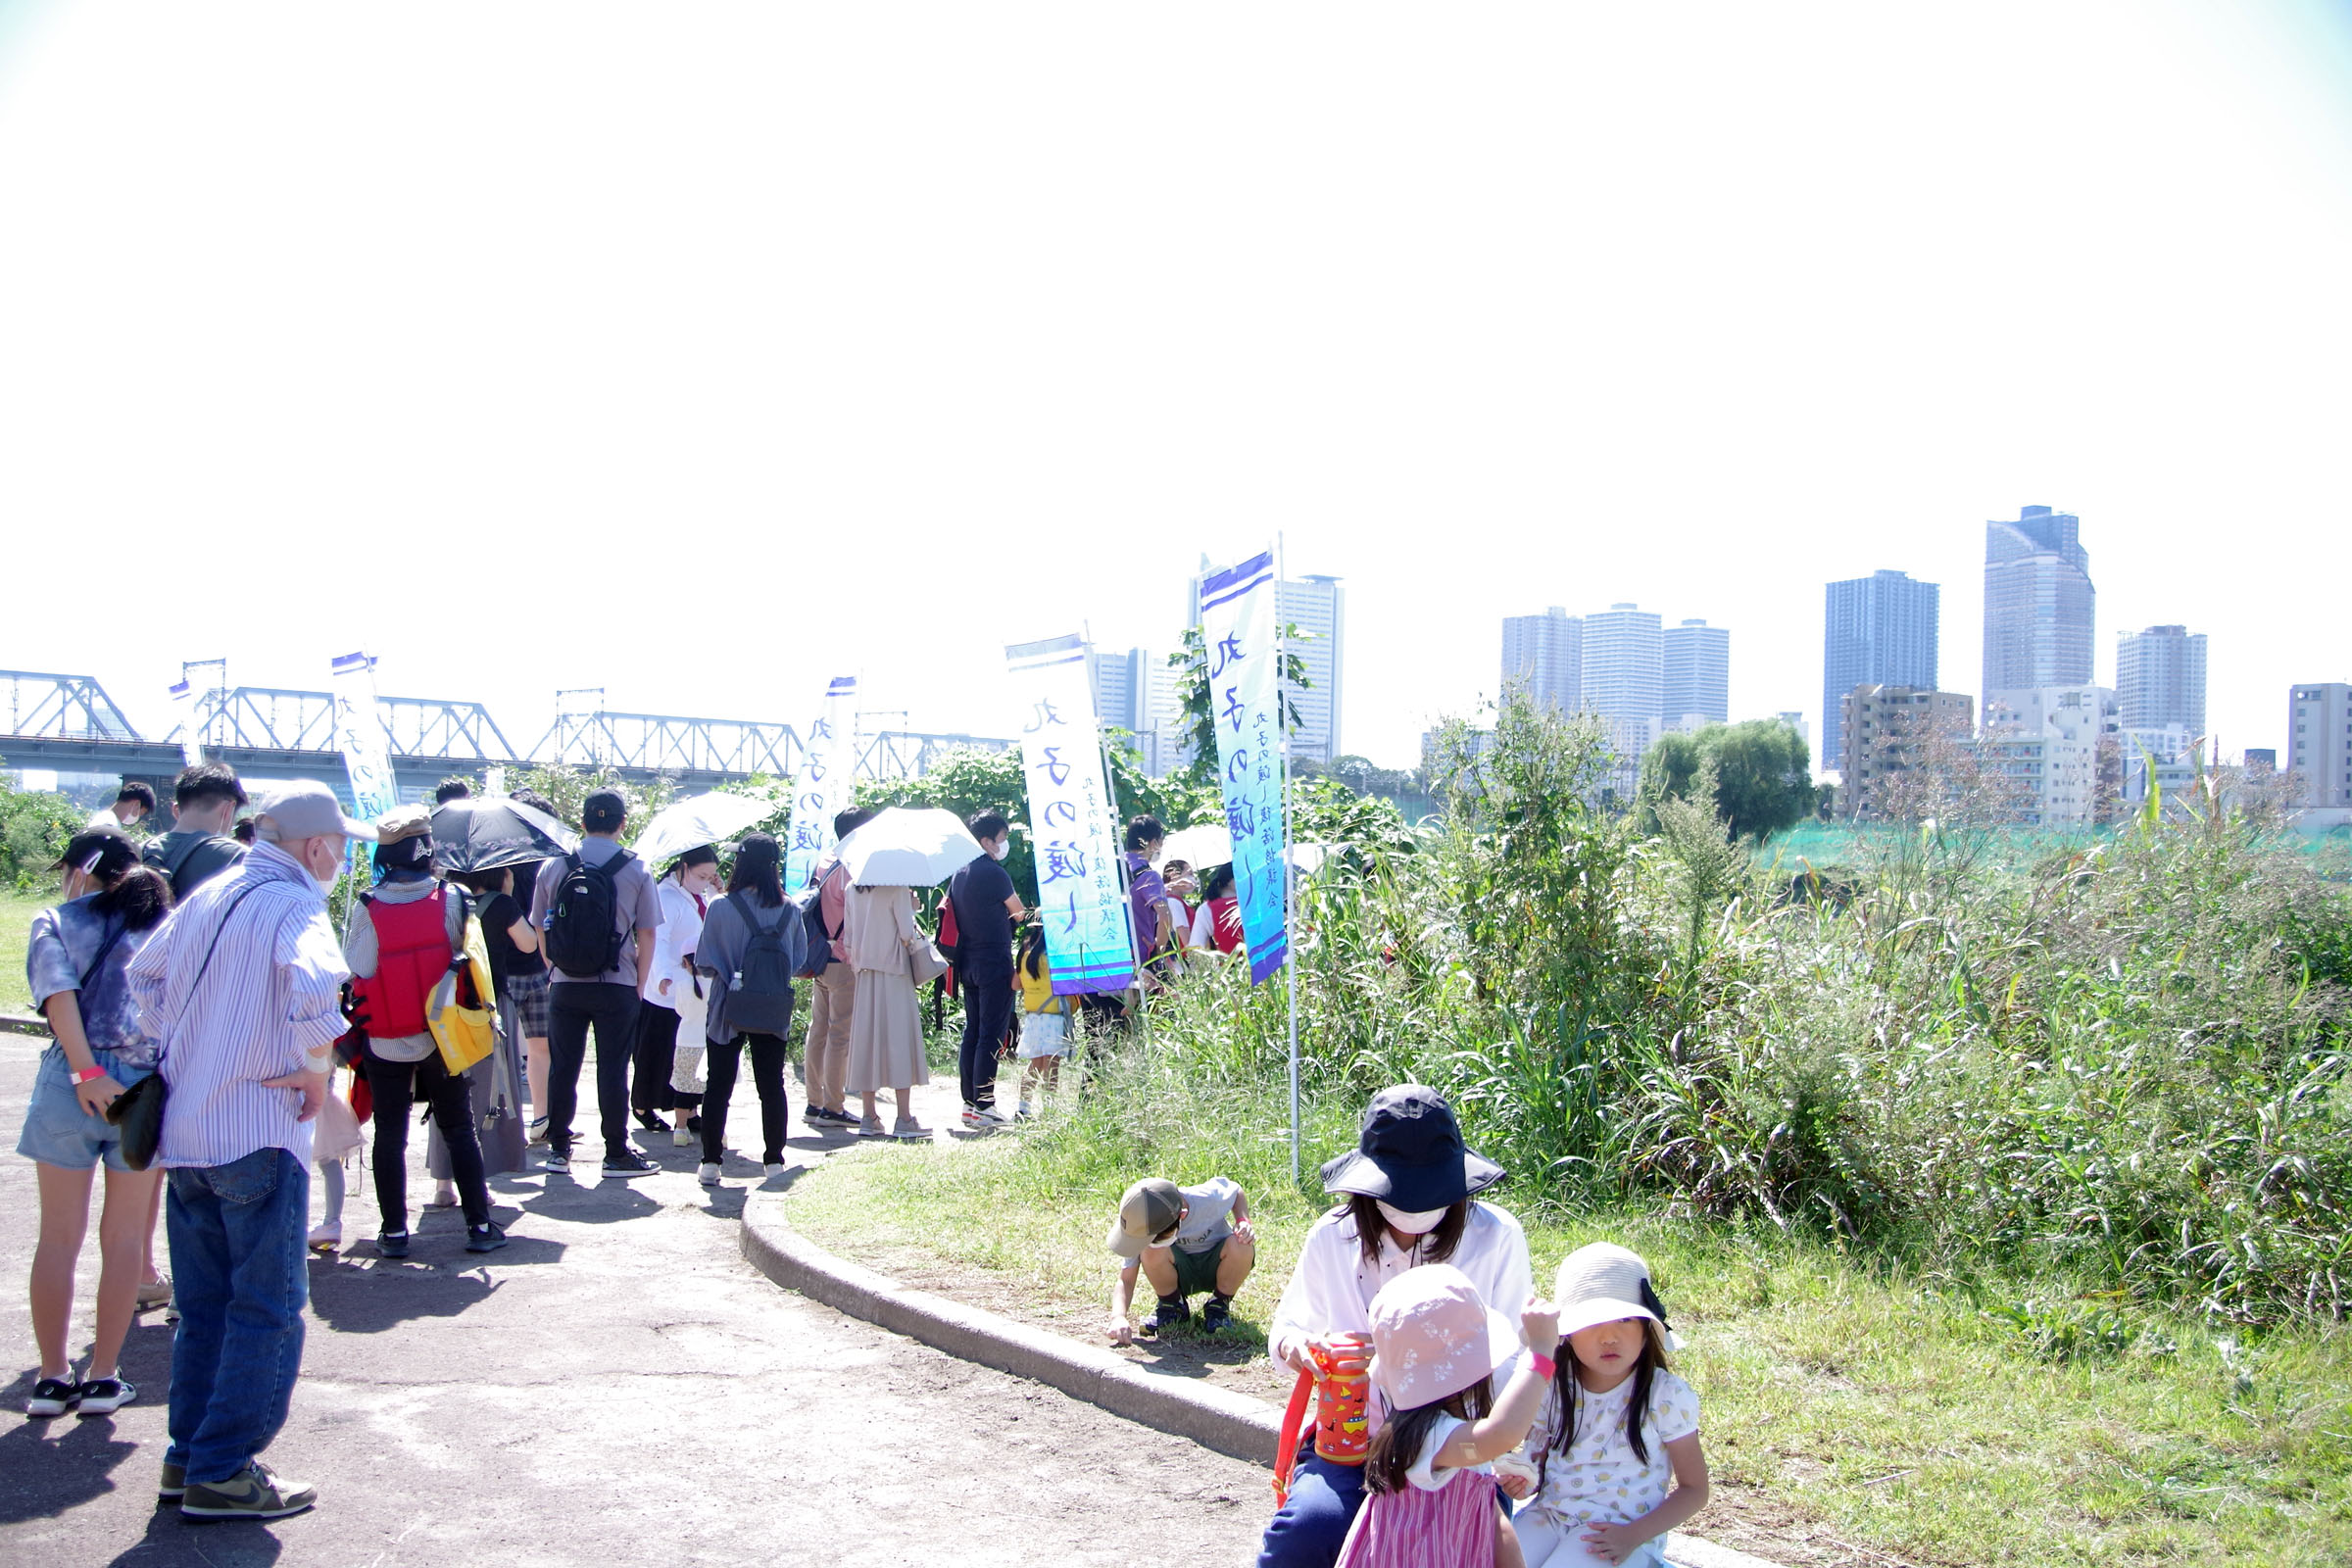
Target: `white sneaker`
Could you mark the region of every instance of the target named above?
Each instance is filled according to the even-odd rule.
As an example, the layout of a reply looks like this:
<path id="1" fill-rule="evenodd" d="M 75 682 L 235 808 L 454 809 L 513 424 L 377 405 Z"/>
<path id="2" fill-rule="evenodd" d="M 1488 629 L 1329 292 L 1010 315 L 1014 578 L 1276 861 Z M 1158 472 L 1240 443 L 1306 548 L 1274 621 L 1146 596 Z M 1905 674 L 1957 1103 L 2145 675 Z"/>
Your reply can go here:
<path id="1" fill-rule="evenodd" d="M 697 1177 L 699 1184 L 706 1188 L 714 1188 L 720 1185 L 721 1169 L 717 1163 L 705 1161 L 699 1165 Z"/>
<path id="2" fill-rule="evenodd" d="M 900 1117 L 896 1118 L 890 1137 L 905 1141 L 919 1141 L 931 1139 L 931 1130 L 922 1126 L 912 1117 Z"/>
<path id="3" fill-rule="evenodd" d="M 690 1147 L 699 1142 L 697 1135 L 683 1128 L 673 1130 L 672 1140 L 673 1147 L 682 1148 Z"/>
<path id="4" fill-rule="evenodd" d="M 772 1179 L 784 1175 L 788 1168 L 785 1164 L 770 1162 L 763 1165 L 763 1174 L 764 1178 Z"/>
<path id="5" fill-rule="evenodd" d="M 340 1222 L 323 1222 L 309 1232 L 308 1246 L 311 1250 L 323 1252 L 332 1252 L 338 1250 L 341 1238 Z"/>

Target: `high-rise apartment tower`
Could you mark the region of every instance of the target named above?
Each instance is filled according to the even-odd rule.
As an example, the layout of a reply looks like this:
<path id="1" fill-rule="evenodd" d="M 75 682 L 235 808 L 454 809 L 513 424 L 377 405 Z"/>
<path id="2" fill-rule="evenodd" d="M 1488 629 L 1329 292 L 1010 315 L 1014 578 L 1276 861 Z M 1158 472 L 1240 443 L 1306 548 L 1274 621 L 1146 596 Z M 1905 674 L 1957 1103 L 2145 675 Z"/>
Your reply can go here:
<path id="1" fill-rule="evenodd" d="M 1661 638 L 1662 656 L 1660 720 L 1667 729 L 1694 729 L 1706 723 L 1722 723 L 1728 719 L 1730 634 L 1727 628 L 1710 626 L 1702 617 L 1663 629 Z"/>
<path id="2" fill-rule="evenodd" d="M 2161 625 L 2119 633 L 2116 690 L 2125 729 L 2160 729 L 2180 724 L 2191 738 L 2205 734 L 2207 643 L 2205 634 L 2190 634 L 2182 625 Z"/>
<path id="3" fill-rule="evenodd" d="M 2317 808 L 2352 807 L 2352 685 L 2341 683 L 2314 683 L 2294 686 L 2290 700 L 2288 766 L 2303 778 L 2303 804 Z"/>
<path id="4" fill-rule="evenodd" d="M 1568 615 L 1563 607 L 1551 607 L 1544 615 L 1506 616 L 1502 623 L 1501 680 L 1503 690 L 1523 690 L 1532 701 L 1548 704 L 1562 712 L 1574 712 L 1582 703 L 1582 619 Z"/>
<path id="5" fill-rule="evenodd" d="M 1827 768 L 1842 766 L 1842 699 L 1857 686 L 1874 685 L 1932 691 L 1937 686 L 1939 584 L 1912 580 L 1904 571 L 1881 570 L 1870 576 L 1826 585 L 1823 724 L 1820 765 Z"/>

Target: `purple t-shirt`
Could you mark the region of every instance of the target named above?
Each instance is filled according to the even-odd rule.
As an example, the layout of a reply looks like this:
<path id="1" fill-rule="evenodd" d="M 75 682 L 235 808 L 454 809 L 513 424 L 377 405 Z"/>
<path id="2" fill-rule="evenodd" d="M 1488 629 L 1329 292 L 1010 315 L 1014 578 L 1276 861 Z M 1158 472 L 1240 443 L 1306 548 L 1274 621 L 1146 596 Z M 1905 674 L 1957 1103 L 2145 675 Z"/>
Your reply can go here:
<path id="1" fill-rule="evenodd" d="M 1155 952 L 1154 940 L 1163 904 L 1167 896 L 1163 879 L 1140 852 L 1128 852 L 1127 858 L 1130 881 L 1130 897 L 1139 957 L 1150 959 Z"/>

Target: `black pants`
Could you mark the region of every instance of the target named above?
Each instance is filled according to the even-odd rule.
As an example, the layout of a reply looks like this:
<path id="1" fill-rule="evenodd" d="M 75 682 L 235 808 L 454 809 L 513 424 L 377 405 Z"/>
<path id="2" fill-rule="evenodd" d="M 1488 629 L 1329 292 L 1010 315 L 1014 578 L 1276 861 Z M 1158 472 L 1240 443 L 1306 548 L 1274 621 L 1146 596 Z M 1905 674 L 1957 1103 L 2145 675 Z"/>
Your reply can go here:
<path id="1" fill-rule="evenodd" d="M 988 1109 L 993 1107 L 998 1053 L 1009 1026 L 1012 996 L 1009 973 L 958 977 L 965 1013 L 959 1053 L 959 1086 L 963 1104 L 968 1108 Z"/>
<path id="2" fill-rule="evenodd" d="M 437 1051 L 416 1062 L 383 1060 L 370 1050 L 363 1060 L 372 1102 L 374 1179 L 383 1230 L 406 1232 L 406 1155 L 409 1116 L 416 1098 L 425 1099 L 448 1151 L 451 1173 L 469 1226 L 488 1224 L 490 1209 L 481 1152 L 471 1112 L 469 1090 L 464 1078 L 449 1073 Z"/>
<path id="3" fill-rule="evenodd" d="M 608 1157 L 628 1152 L 628 1076 L 640 1000 L 634 988 L 619 983 L 558 981 L 550 986 L 550 1045 L 549 1144 L 553 1151 L 567 1154 L 572 1146 L 579 1074 L 584 1063 L 590 1027 L 595 1030 L 597 1094 L 601 1127 Z"/>
<path id="4" fill-rule="evenodd" d="M 741 1054 L 748 1049 L 760 1108 L 763 1163 L 782 1163 L 788 1121 L 788 1107 L 785 1078 L 786 1045 L 780 1036 L 763 1034 L 738 1034 L 728 1044 L 709 1046 L 706 1060 L 707 1081 L 702 1113 L 702 1156 L 705 1163 L 721 1163 L 725 1147 L 725 1129 L 732 1091 L 737 1078 Z"/>
<path id="5" fill-rule="evenodd" d="M 671 1087 L 676 1041 L 681 1021 L 678 1011 L 647 999 L 641 1004 L 633 1053 L 632 1110 L 654 1112 L 697 1107 L 703 1098 L 698 1094 L 676 1091 Z"/>

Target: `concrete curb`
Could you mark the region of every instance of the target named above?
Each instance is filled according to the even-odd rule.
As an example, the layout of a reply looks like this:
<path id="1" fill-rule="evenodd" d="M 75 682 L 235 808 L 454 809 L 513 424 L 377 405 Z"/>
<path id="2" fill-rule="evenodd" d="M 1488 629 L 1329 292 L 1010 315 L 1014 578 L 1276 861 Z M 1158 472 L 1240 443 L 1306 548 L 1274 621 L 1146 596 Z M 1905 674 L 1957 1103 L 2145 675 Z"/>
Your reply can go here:
<path id="1" fill-rule="evenodd" d="M 786 1195 L 754 1191 L 746 1195 L 740 1243 L 746 1259 L 776 1285 L 962 1358 L 1043 1383 L 1142 1425 L 1190 1439 L 1215 1451 L 1271 1469 L 1280 1435 L 1280 1412 L 1262 1400 L 1209 1384 L 1145 1370 L 1117 1355 L 979 1308 L 900 1285 L 897 1281 L 828 1252 L 793 1230 L 786 1216 Z M 1779 1564 L 1676 1532 L 1668 1537 L 1665 1550 L 1675 1568 L 1780 1568 Z"/>
<path id="2" fill-rule="evenodd" d="M 0 1032 L 6 1032 L 32 1035 L 46 1035 L 50 1032 L 47 1020 L 40 1016 L 11 1013 L 0 1013 Z"/>
<path id="3" fill-rule="evenodd" d="M 1054 1386 L 1073 1396 L 1145 1425 L 1190 1439 L 1217 1452 L 1270 1467 L 1280 1432 L 1280 1414 L 1261 1400 L 1214 1386 L 1145 1370 L 1110 1352 L 899 1283 L 828 1252 L 794 1232 L 785 1218 L 784 1195 L 752 1193 L 742 1215 L 743 1254 L 770 1280 L 842 1311 L 975 1362 Z"/>

